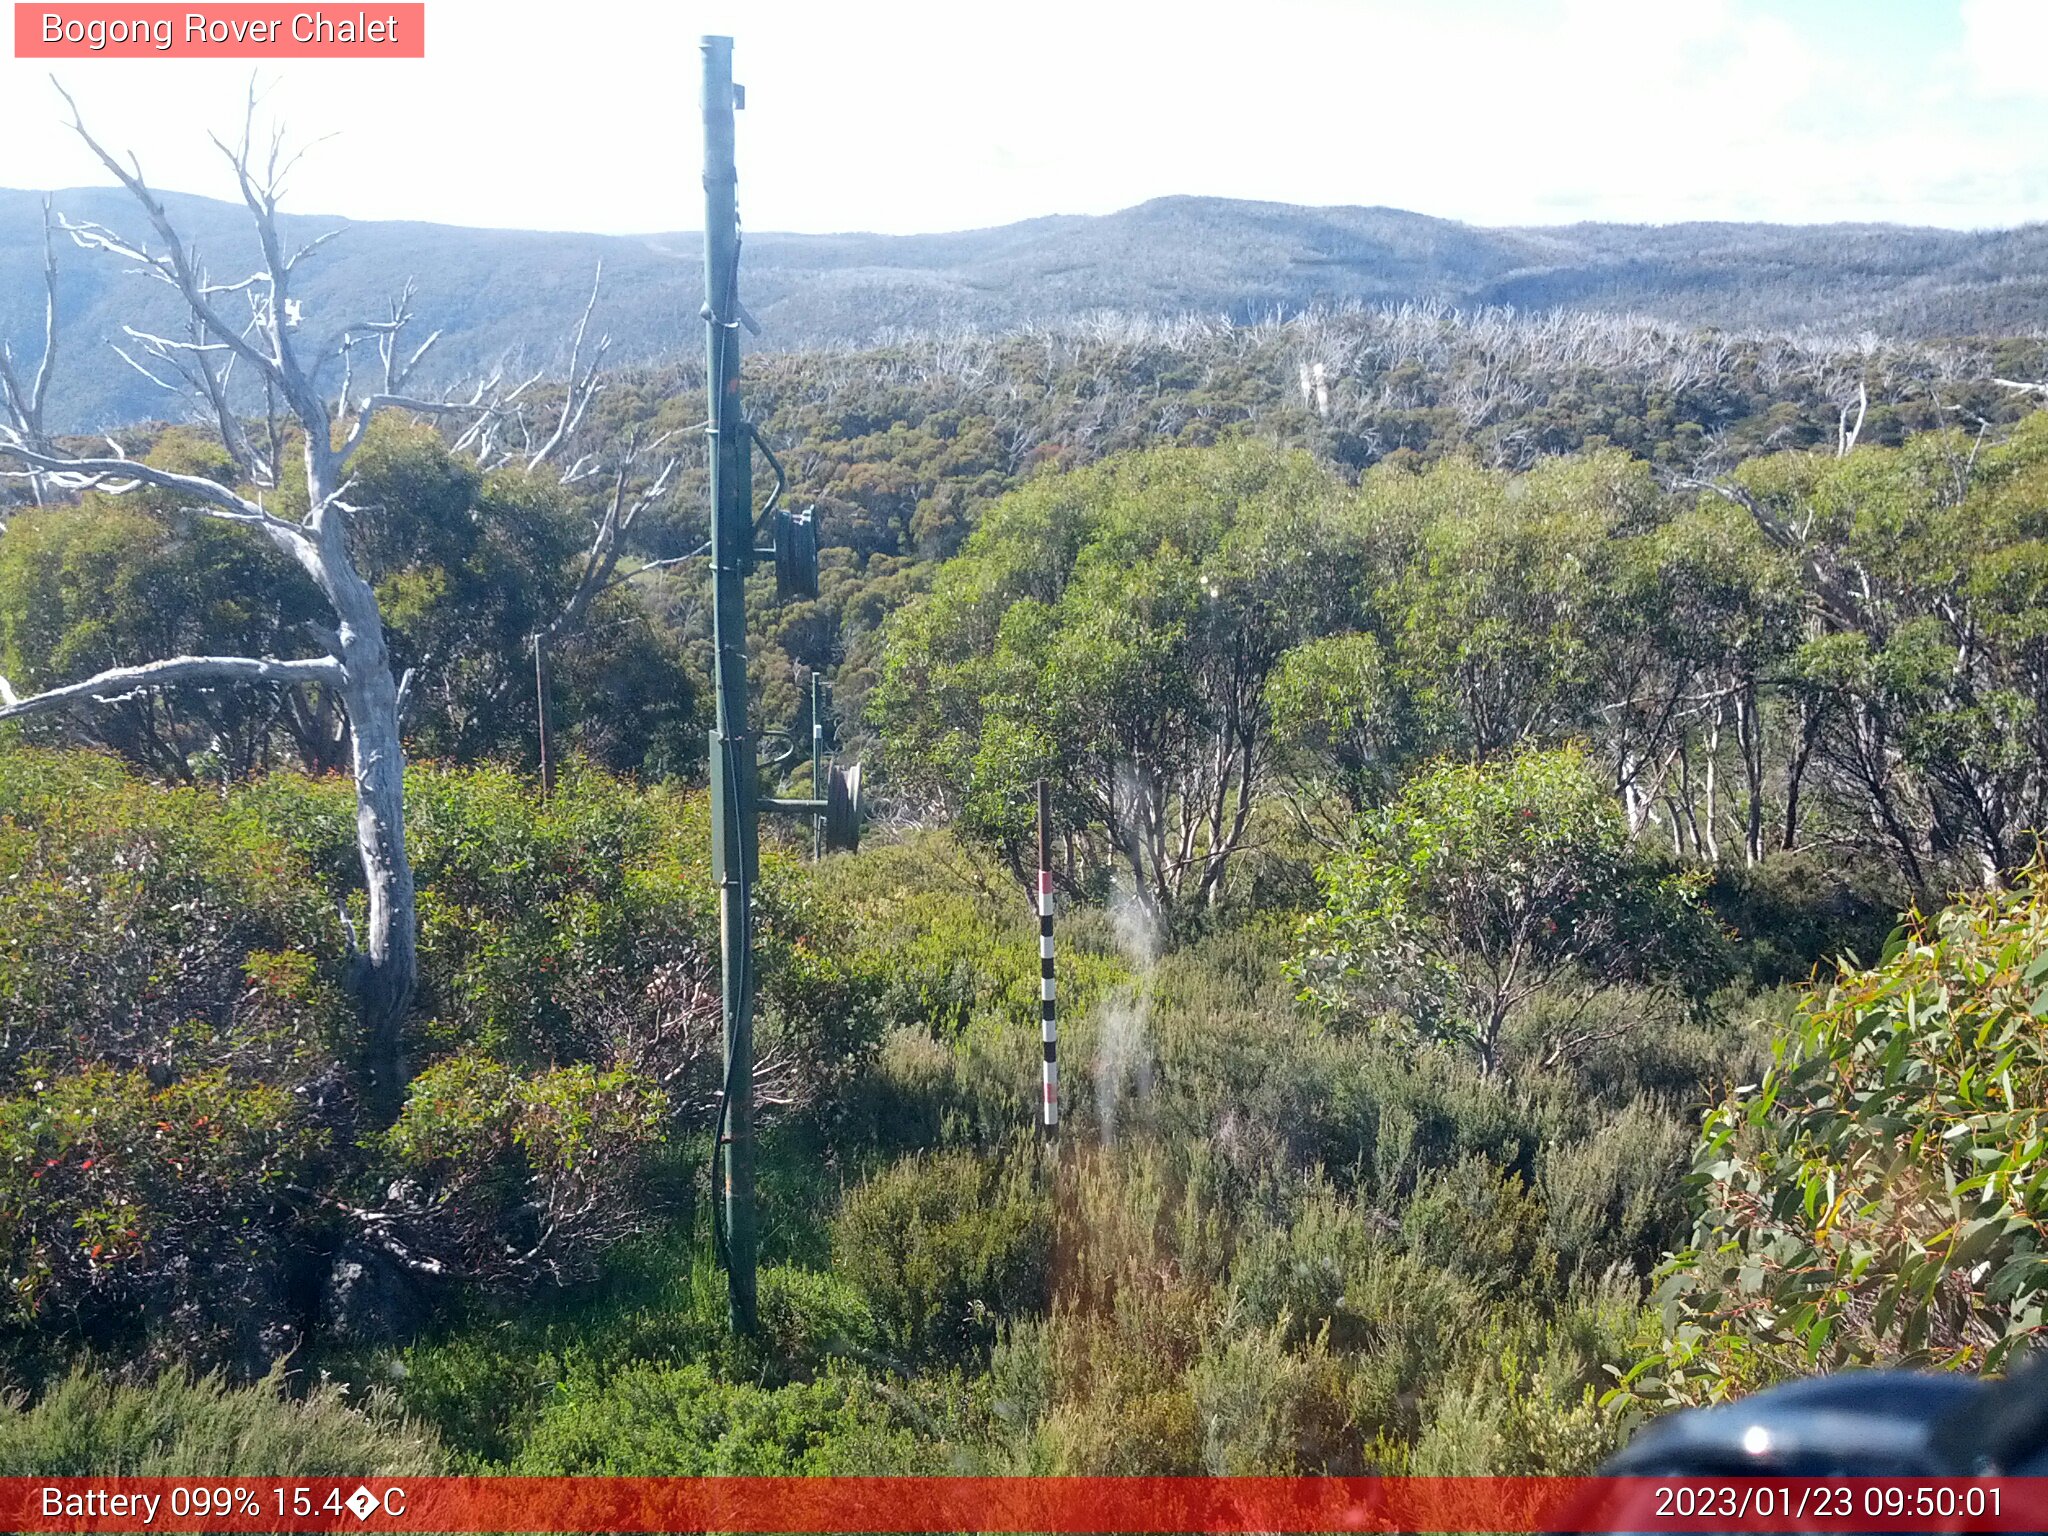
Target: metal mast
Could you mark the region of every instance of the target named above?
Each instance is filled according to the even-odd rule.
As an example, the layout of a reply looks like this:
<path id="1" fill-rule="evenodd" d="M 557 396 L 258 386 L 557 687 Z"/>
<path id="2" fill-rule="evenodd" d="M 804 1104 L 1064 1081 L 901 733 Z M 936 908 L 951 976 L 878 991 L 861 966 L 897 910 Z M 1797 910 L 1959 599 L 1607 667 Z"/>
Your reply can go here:
<path id="1" fill-rule="evenodd" d="M 706 35 L 702 40 L 705 221 L 705 320 L 707 327 L 707 418 L 716 714 L 710 745 L 713 874 L 719 897 L 722 968 L 724 1082 L 713 1152 L 713 1232 L 728 1271 L 731 1328 L 738 1334 L 755 1332 L 757 1244 L 754 1198 L 752 891 L 758 877 L 758 817 L 762 809 L 812 820 L 824 852 L 857 848 L 864 809 L 860 768 L 824 764 L 820 709 L 824 687 L 813 676 L 812 793 L 809 798 L 777 798 L 760 793 L 761 769 L 784 773 L 803 756 L 786 731 L 771 732 L 786 749 L 764 764 L 749 722 L 744 583 L 759 558 L 773 561 L 778 600 L 815 599 L 820 592 L 816 510 L 780 507 L 786 483 L 782 467 L 741 406 L 739 328 L 759 332 L 738 296 L 739 226 L 737 217 L 734 114 L 746 101 L 731 75 L 732 38 Z M 753 449 L 758 446 L 777 484 L 756 514 L 753 503 Z M 757 547 L 756 540 L 772 528 L 771 543 Z M 723 1168 L 722 1210 L 716 1175 Z"/>
<path id="2" fill-rule="evenodd" d="M 744 579 L 752 557 L 751 445 L 739 398 L 738 219 L 737 215 L 734 114 L 740 100 L 732 79 L 730 37 L 704 36 L 702 93 L 705 209 L 705 301 L 702 314 L 707 326 L 707 378 L 716 714 L 711 744 L 712 844 L 721 926 L 724 1084 L 718 1137 L 724 1172 L 724 1228 L 732 1329 L 749 1335 L 756 1330 L 756 1239 L 753 1186 L 751 893 L 757 869 L 755 746 L 749 736 Z"/>

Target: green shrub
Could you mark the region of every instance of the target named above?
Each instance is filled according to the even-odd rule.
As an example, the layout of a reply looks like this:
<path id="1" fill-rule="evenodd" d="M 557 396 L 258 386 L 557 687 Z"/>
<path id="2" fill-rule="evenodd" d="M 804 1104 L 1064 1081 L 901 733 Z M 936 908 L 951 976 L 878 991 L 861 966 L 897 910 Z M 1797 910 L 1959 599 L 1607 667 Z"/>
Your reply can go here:
<path id="1" fill-rule="evenodd" d="M 1899 934 L 1873 968 L 1842 971 L 1827 988 L 1812 991 L 1773 1044 L 1773 1063 L 1760 1082 L 1736 1089 L 1707 1115 L 1693 1170 L 1700 1213 L 1692 1242 L 1661 1273 L 1666 1340 L 1632 1375 L 1631 1390 L 1653 1401 L 1717 1398 L 1787 1374 L 1898 1362 L 1997 1368 L 2048 1328 L 2048 1258 L 2039 1238 L 2048 1208 L 2048 1050 L 2048 893 L 2037 877 L 2017 892 L 1968 898 Z"/>
<path id="2" fill-rule="evenodd" d="M 1466 1381 L 1446 1386 L 1440 1393 L 1406 1463 L 1406 1470 L 1417 1476 L 1588 1476 L 1619 1447 L 1619 1437 L 1612 1421 L 1599 1407 L 1594 1387 L 1556 1382 L 1541 1363 L 1531 1370 L 1512 1348 L 1489 1360 Z"/>
<path id="3" fill-rule="evenodd" d="M 350 784 L 280 772 L 220 794 L 149 786 L 104 757 L 10 749 L 0 753 L 0 1245 L 0 1346 L 29 1379 L 50 1369 L 49 1351 L 81 1343 L 257 1373 L 325 1323 L 391 1339 L 420 1324 L 419 1290 L 399 1273 L 439 1275 L 444 1298 L 467 1280 L 520 1287 L 589 1275 L 602 1251 L 686 1202 L 720 1088 L 719 1015 L 703 797 L 641 789 L 573 763 L 548 801 L 510 771 L 415 767 L 408 776 L 409 832 L 420 889 L 422 978 L 407 1050 L 418 1077 L 388 1134 L 358 1124 L 346 938 L 362 926 Z M 772 847 L 764 853 L 760 911 L 762 1097 L 788 1120 L 828 1124 L 880 1039 L 877 963 L 842 940 L 843 921 Z M 348 1308 L 322 1267 L 377 1265 L 402 1305 Z"/>
<path id="4" fill-rule="evenodd" d="M 988 1471 L 993 1475 L 1042 1475 L 1049 1469 L 1042 1463 L 1038 1432 L 1056 1402 L 1058 1385 L 1051 1344 L 1051 1327 L 1047 1318 L 1019 1317 L 1000 1322 L 987 1371 L 979 1380 L 982 1406 L 991 1427 Z"/>
<path id="5" fill-rule="evenodd" d="M 573 759 L 563 765 L 555 794 L 543 801 L 524 778 L 504 768 L 454 769 L 414 765 L 407 777 L 408 838 L 420 892 L 421 991 L 414 1053 L 421 1063 L 470 1047 L 518 1068 L 633 1062 L 670 1086 L 672 1106 L 699 1119 L 719 1089 L 715 914 L 709 870 L 708 810 L 702 795 L 666 788 L 643 790 Z M 879 965 L 840 938 L 846 917 L 812 895 L 806 874 L 771 843 L 763 848 L 757 931 L 760 1054 L 784 1063 L 778 1095 L 820 1109 L 871 1057 L 882 1031 L 876 1002 L 885 978 Z M 276 773 L 237 792 L 249 817 L 303 848 L 337 899 L 354 892 L 352 802 L 332 782 Z"/>
<path id="6" fill-rule="evenodd" d="M 1287 1218 L 1261 1229 L 1239 1244 L 1230 1275 L 1233 1310 L 1254 1327 L 1283 1326 L 1285 1342 L 1299 1345 L 1319 1337 L 1340 1316 L 1351 1279 L 1388 1245 L 1396 1224 L 1384 1214 L 1347 1201 L 1325 1186 L 1309 1191 Z"/>
<path id="7" fill-rule="evenodd" d="M 120 1341 L 122 1349 L 260 1372 L 297 1341 L 289 1293 L 303 1207 L 346 1114 L 346 1008 L 338 985 L 337 926 L 302 862 L 212 793 L 148 788 L 105 758 L 0 751 L 0 1272 L 6 1283 L 0 1316 L 18 1327 Z"/>
<path id="8" fill-rule="evenodd" d="M 435 1428 L 467 1471 L 500 1467 L 513 1461 L 566 1381 L 586 1396 L 623 1371 L 698 1363 L 718 1377 L 770 1387 L 803 1382 L 872 1354 L 876 1339 L 864 1302 L 843 1281 L 831 1276 L 773 1264 L 758 1273 L 758 1332 L 753 1339 L 736 1339 L 728 1330 L 725 1276 L 696 1242 L 674 1238 L 628 1244 L 608 1257 L 603 1277 L 591 1287 L 528 1298 L 512 1309 L 483 1308 L 454 1331 L 366 1364 L 355 1373 L 371 1380 L 389 1379 L 407 1410 Z"/>
<path id="9" fill-rule="evenodd" d="M 1055 1309 L 1045 1336 L 1055 1403 L 1037 1431 L 1033 1458 L 1045 1472 L 1066 1475 L 1188 1475 L 1207 1471 L 1207 1436 L 1191 1373 L 1214 1326 L 1212 1299 L 1194 1287 L 1156 1274 L 1147 1281 L 1132 1276 L 1101 1306 L 1085 1311 L 1069 1302 Z"/>
<path id="10" fill-rule="evenodd" d="M 322 1141 L 292 1094 L 276 1087 L 234 1084 L 224 1069 L 199 1073 L 157 1090 L 143 1074 L 95 1066 L 33 1083 L 0 1103 L 0 1252 L 10 1287 L 8 1310 L 16 1322 L 64 1321 L 122 1328 L 134 1348 L 138 1321 L 157 1345 L 258 1370 L 295 1343 L 285 1323 L 287 1262 L 302 1184 Z"/>
<path id="11" fill-rule="evenodd" d="M 1290 1348 L 1281 1327 L 1242 1334 L 1211 1347 L 1191 1370 L 1194 1392 L 1205 1428 L 1204 1461 L 1212 1475 L 1360 1475 L 1365 1469 L 1343 1367 L 1328 1351 L 1326 1335 L 1319 1334 L 1304 1347 Z"/>
<path id="12" fill-rule="evenodd" d="M 1410 1196 L 1429 1175 L 1478 1157 L 1502 1169 L 1526 1174 L 1544 1128 L 1526 1094 L 1462 1059 L 1432 1052 L 1412 1053 L 1377 1044 L 1350 1057 L 1347 1070 L 1331 1087 L 1338 1106 L 1357 1129 L 1378 1201 L 1385 1206 Z"/>
<path id="13" fill-rule="evenodd" d="M 609 1016 L 636 1003 L 648 976 L 673 963 L 697 963 L 715 943 L 708 879 L 708 834 L 700 803 L 662 791 L 644 792 L 573 759 L 564 765 L 556 795 L 543 801 L 523 777 L 503 768 L 453 769 L 414 764 L 407 774 L 407 842 L 419 888 L 422 1047 L 429 1054 L 473 1044 L 514 1065 L 587 1059 L 602 1052 Z M 337 899 L 356 899 L 352 795 L 337 781 L 276 773 L 238 790 L 237 799 L 254 819 L 303 848 Z"/>
<path id="14" fill-rule="evenodd" d="M 1354 846 L 1320 870 L 1326 903 L 1302 922 L 1293 970 L 1304 994 L 1331 1021 L 1467 1050 L 1487 1073 L 1501 1066 L 1503 1034 L 1530 996 L 1545 989 L 1599 991 L 1628 981 L 1701 999 L 1722 984 L 1727 967 L 1719 930 L 1697 904 L 1698 879 L 1661 872 L 1634 850 L 1613 795 L 1582 752 L 1569 750 L 1521 752 L 1493 763 L 1446 763 L 1415 776 L 1386 809 L 1365 819 Z M 1567 1028 L 1548 1044 L 1545 1061 L 1559 1061 L 1585 1048 L 1587 1038 Z"/>
<path id="15" fill-rule="evenodd" d="M 771 1388 L 716 1379 L 701 1363 L 674 1367 L 632 1367 L 597 1383 L 573 1379 L 562 1384 L 509 1470 L 520 1475 L 760 1476 L 877 1475 L 919 1470 L 932 1464 L 912 1432 L 900 1424 L 877 1388 L 861 1377 L 830 1372 L 814 1381 Z"/>
<path id="16" fill-rule="evenodd" d="M 338 980 L 342 930 L 303 861 L 288 846 L 206 792 L 148 787 L 105 757 L 0 750 L 0 1018 L 0 1092 L 13 1088 L 25 1074 L 90 1060 L 151 1071 L 163 1082 L 185 1071 L 230 1066 L 237 1072 L 301 1078 L 340 1050 L 348 1019 Z"/>
<path id="17" fill-rule="evenodd" d="M 1030 1013 L 1035 1020 L 1039 978 L 1036 931 L 1026 891 L 977 850 L 967 849 L 943 832 L 927 832 L 871 849 L 855 859 L 830 859 L 812 871 L 808 884 L 817 897 L 847 912 L 850 939 L 886 959 L 882 1008 L 891 1023 L 913 1025 L 944 1040 L 958 1036 L 976 1020 L 993 1015 Z"/>
<path id="18" fill-rule="evenodd" d="M 408 1414 L 431 1429 L 448 1449 L 451 1471 L 473 1474 L 512 1457 L 528 1435 L 560 1374 L 559 1359 L 543 1352 L 524 1337 L 507 1338 L 507 1329 L 480 1327 L 428 1343 L 415 1343 L 373 1367 L 379 1386 L 394 1396 Z"/>
<path id="19" fill-rule="evenodd" d="M 1880 953 L 1903 905 L 1902 894 L 1885 876 L 1853 866 L 1848 872 L 1824 867 L 1810 856 L 1776 852 L 1754 866 L 1728 864 L 1716 867 L 1702 900 L 1732 932 L 1738 960 L 1758 988 L 1809 981 L 1818 970 L 1824 976 L 1844 957 L 1868 958 Z"/>
<path id="20" fill-rule="evenodd" d="M 0 1477 L 284 1476 L 325 1477 L 432 1475 L 445 1471 L 445 1460 L 434 1434 L 400 1415 L 388 1394 L 371 1393 L 351 1403 L 343 1386 L 322 1383 L 301 1397 L 291 1396 L 279 1370 L 252 1385 L 233 1389 L 217 1376 L 195 1377 L 173 1368 L 145 1385 L 116 1384 L 83 1368 L 56 1382 L 32 1405 L 23 1394 L 0 1395 Z"/>
<path id="21" fill-rule="evenodd" d="M 811 912 L 836 916 L 827 928 L 834 957 L 855 956 L 874 984 L 870 1007 L 885 1026 L 880 1056 L 866 1040 L 850 1059 L 875 1068 L 857 1092 L 841 1093 L 846 1115 L 837 1126 L 846 1137 L 895 1151 L 954 1144 L 999 1148 L 1034 1109 L 1027 1092 L 1037 1075 L 1040 1044 L 1037 927 L 1026 890 L 982 852 L 939 831 L 865 849 L 857 858 L 828 858 L 791 887 Z M 1064 916 L 1056 975 L 1073 1050 L 1084 1051 L 1087 1019 L 1096 999 L 1125 978 L 1127 965 L 1104 938 L 1101 914 L 1080 908 Z M 1086 1106 L 1070 1093 L 1069 1109 L 1086 1117 Z"/>
<path id="22" fill-rule="evenodd" d="M 670 1117 L 667 1093 L 627 1066 L 580 1063 L 523 1076 L 487 1057 L 469 1051 L 436 1062 L 413 1081 L 398 1120 L 382 1138 L 393 1162 L 422 1183 L 417 1227 L 431 1231 L 430 1249 L 458 1258 L 463 1272 L 475 1277 L 519 1278 L 542 1272 L 559 1281 L 582 1274 L 606 1248 L 642 1230 L 655 1218 L 649 1181 L 663 1154 L 663 1134 Z"/>
<path id="23" fill-rule="evenodd" d="M 1502 1170 L 1481 1157 L 1467 1156 L 1454 1166 L 1426 1175 L 1400 1213 L 1401 1241 L 1430 1266 L 1461 1275 L 1490 1297 L 1546 1290 L 1556 1270 L 1557 1256 L 1545 1241 L 1545 1210 L 1519 1174 Z"/>
<path id="24" fill-rule="evenodd" d="M 1444 1380 L 1472 1344 L 1475 1325 L 1489 1314 L 1486 1299 L 1453 1272 L 1431 1267 L 1412 1253 L 1386 1252 L 1372 1255 L 1348 1276 L 1344 1294 L 1329 1325 L 1331 1346 L 1348 1356 L 1352 1402 L 1361 1433 L 1376 1441 L 1408 1439 L 1419 1429 L 1421 1395 L 1429 1385 Z"/>
<path id="25" fill-rule="evenodd" d="M 1059 1298 L 1067 1304 L 1107 1314 L 1122 1294 L 1184 1287 L 1205 1292 L 1220 1285 L 1228 1274 L 1229 1240 L 1221 1197 L 1228 1186 L 1222 1161 L 1203 1146 L 1177 1147 L 1147 1135 L 1110 1146 L 1066 1151 L 1058 1161 L 1056 1249 L 1060 1279 Z"/>
<path id="26" fill-rule="evenodd" d="M 1113 1387 L 1078 1401 L 1061 1404 L 1048 1418 L 1039 1435 L 1038 1452 L 1051 1475 L 1100 1476 L 1192 1476 L 1207 1471 L 1207 1440 L 1200 1407 L 1189 1384 L 1180 1381 L 1142 1388 Z"/>
<path id="27" fill-rule="evenodd" d="M 1583 1138 L 1623 1106 L 1642 1099 L 1693 1123 L 1701 1104 L 1760 1072 L 1766 1062 L 1770 1018 L 1788 1011 L 1794 998 L 1787 989 L 1755 994 L 1737 983 L 1694 1007 L 1641 988 L 1622 986 L 1591 996 L 1568 989 L 1532 1000 L 1510 1052 L 1515 1061 L 1541 1061 L 1546 1042 L 1568 1027 L 1588 1038 L 1585 1047 L 1547 1071 L 1523 1073 L 1515 1086 L 1529 1116 L 1543 1125 L 1543 1137 Z"/>
<path id="28" fill-rule="evenodd" d="M 1631 1357 L 1645 1321 L 1638 1283 L 1623 1276 L 1569 1282 L 1542 1313 L 1519 1308 L 1477 1321 L 1459 1361 L 1423 1389 L 1428 1399 L 1413 1446 L 1393 1469 L 1421 1475 L 1564 1476 L 1589 1474 L 1618 1448 L 1629 1421 L 1597 1395 Z"/>
<path id="29" fill-rule="evenodd" d="M 964 1153 L 942 1152 L 912 1157 L 893 1165 L 851 1193 L 833 1228 L 834 1269 L 864 1293 L 885 1342 L 917 1359 L 956 1358 L 991 1344 L 999 1317 L 1044 1308 L 1050 1276 L 1052 1221 L 1050 1201 L 1033 1187 L 1023 1158 L 1001 1167 Z"/>
<path id="30" fill-rule="evenodd" d="M 1584 1140 L 1551 1141 L 1542 1148 L 1538 1189 L 1544 1212 L 1543 1242 L 1557 1253 L 1564 1274 L 1598 1275 L 1618 1265 L 1645 1276 L 1665 1251 L 1684 1235 L 1672 1227 L 1684 1217 L 1672 1191 L 1682 1185 L 1690 1133 L 1685 1121 L 1640 1099 L 1629 1102 Z"/>

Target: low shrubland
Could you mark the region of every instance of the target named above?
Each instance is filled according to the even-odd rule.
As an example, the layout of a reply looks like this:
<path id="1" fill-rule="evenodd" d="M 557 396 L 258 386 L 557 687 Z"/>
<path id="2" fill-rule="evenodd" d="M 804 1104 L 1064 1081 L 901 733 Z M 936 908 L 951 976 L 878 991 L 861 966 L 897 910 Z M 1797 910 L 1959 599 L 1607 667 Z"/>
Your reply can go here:
<path id="1" fill-rule="evenodd" d="M 1587 936 L 1501 1013 L 1487 1050 L 1460 1029 L 1489 907 L 1301 845 L 1267 855 L 1326 863 L 1320 906 L 1231 916 L 1162 948 L 1127 909 L 1073 912 L 1060 929 L 1067 1111 L 1057 1143 L 1036 1135 L 1036 928 L 1019 886 L 974 847 L 929 830 L 813 866 L 765 854 L 761 1335 L 734 1339 L 706 1234 L 704 1166 L 717 1051 L 699 801 L 572 767 L 549 801 L 500 770 L 414 771 L 427 985 L 409 1044 L 417 1070 L 395 1125 L 360 1119 L 343 997 L 347 787 L 283 774 L 226 791 L 152 787 L 99 757 L 0 752 L 0 987 L 8 1012 L 0 1079 L 0 1250 L 9 1284 L 0 1458 L 25 1470 L 431 1468 L 518 1472 L 1562 1472 L 1594 1466 L 1642 1409 L 1854 1359 L 1992 1357 L 2036 1328 L 2026 1084 L 2039 969 L 2035 896 L 1988 898 L 1913 928 L 1869 969 L 1788 990 L 1861 911 L 1807 873 L 1751 875 L 1728 910 L 1777 914 L 1770 957 L 1714 906 L 1716 886 L 1624 864 L 1563 908 Z M 1522 835 L 1517 796 L 1574 794 L 1577 758 L 1515 758 L 1411 788 L 1402 864 L 1448 880 L 1462 849 Z M 1868 1187 L 1869 1140 L 1927 1124 L 1962 1156 L 2003 1149 L 1931 1205 Z M 1433 964 L 1359 985 L 1343 949 L 1387 924 L 1430 937 Z M 1664 925 L 1642 934 L 1596 904 L 1631 880 L 1668 893 Z M 1669 986 L 1653 964 L 1679 938 L 1715 961 L 1712 990 Z M 1388 1006 L 1392 983 L 1430 986 L 1431 1008 Z M 1620 858 L 1592 801 L 1580 836 Z"/>

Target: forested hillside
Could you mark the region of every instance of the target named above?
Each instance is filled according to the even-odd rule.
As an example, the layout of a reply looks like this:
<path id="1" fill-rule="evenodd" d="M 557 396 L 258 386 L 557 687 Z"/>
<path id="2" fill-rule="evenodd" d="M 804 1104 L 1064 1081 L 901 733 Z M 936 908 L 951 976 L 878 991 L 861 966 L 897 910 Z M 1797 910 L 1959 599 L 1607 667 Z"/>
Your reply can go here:
<path id="1" fill-rule="evenodd" d="M 799 350 L 822 343 L 872 344 L 896 335 L 1055 325 L 1096 314 L 1253 322 L 1315 308 L 1414 303 L 1631 314 L 1735 333 L 1798 329 L 1892 339 L 2039 333 L 2048 323 L 2041 227 L 1975 233 L 1876 225 L 1593 225 L 1491 230 L 1389 208 L 1313 207 L 1176 196 L 1103 216 L 1054 216 L 991 229 L 919 236 L 747 234 L 748 302 L 769 349 Z M 382 316 L 408 279 L 417 283 L 419 307 L 442 331 L 434 376 L 447 381 L 488 370 L 508 358 L 559 369 L 561 339 L 601 262 L 607 277 L 596 317 L 624 361 L 659 361 L 696 354 L 702 242 L 694 233 L 616 237 L 283 216 L 280 227 L 294 243 L 345 227 L 304 269 L 299 286 L 305 325 L 325 331 Z M 124 323 L 174 334 L 180 319 L 175 296 L 136 286 L 117 266 L 65 250 L 60 294 L 69 355 L 52 399 L 52 424 L 86 432 L 163 414 L 167 394 L 114 355 Z M 40 338 L 41 194 L 0 189 L 0 339 L 22 347 Z M 246 212 L 232 204 L 171 194 L 165 204 L 201 250 L 229 266 L 247 258 Z M 54 195 L 57 214 L 135 234 L 135 214 L 120 191 L 72 188 Z"/>
<path id="2" fill-rule="evenodd" d="M 309 671 L 153 687 L 0 725 L 0 1474 L 235 1467 L 238 1446 L 301 1468 L 528 1472 L 1570 1472 L 1592 1468 L 1646 1416 L 1811 1370 L 1894 1360 L 1993 1370 L 2043 1329 L 2038 843 L 2048 808 L 2048 419 L 2007 385 L 2048 374 L 2039 341 L 1840 342 L 1408 305 L 1249 323 L 1112 320 L 751 356 L 749 408 L 825 542 L 820 596 L 776 606 L 765 568 L 753 580 L 756 721 L 802 734 L 813 668 L 833 681 L 832 734 L 871 770 L 877 811 L 861 850 L 812 860 L 807 836 L 769 839 L 759 888 L 762 1333 L 731 1336 L 706 1208 L 719 1090 L 717 936 L 709 863 L 701 377 L 687 364 L 613 369 L 587 398 L 539 387 L 497 437 L 396 407 L 349 434 L 347 555 L 382 614 L 410 762 L 402 800 L 418 942 L 394 1102 L 360 982 L 369 921 L 359 795 L 315 570 L 260 516 L 194 516 L 195 497 L 246 493 L 280 523 L 308 512 L 289 422 L 139 428 L 125 441 L 161 478 L 132 490 L 13 482 L 0 533 L 0 675 L 20 698 L 156 656 L 262 655 Z M 1039 952 L 1023 881 L 1036 781 L 1054 805 L 1066 1113 L 1057 1141 L 1037 1135 Z M 1884 1103 L 1907 1177 L 1881 1180 L 1859 1102 Z M 560 773 L 538 780 L 536 634 Z"/>

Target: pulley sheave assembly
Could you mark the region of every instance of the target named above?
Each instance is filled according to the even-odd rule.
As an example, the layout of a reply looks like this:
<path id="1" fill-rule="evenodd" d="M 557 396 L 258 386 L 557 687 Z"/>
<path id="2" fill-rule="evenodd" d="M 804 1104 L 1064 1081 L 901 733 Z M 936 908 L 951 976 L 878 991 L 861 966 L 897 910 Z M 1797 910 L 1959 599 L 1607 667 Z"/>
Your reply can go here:
<path id="1" fill-rule="evenodd" d="M 830 771 L 823 822 L 825 848 L 829 851 L 857 851 L 865 812 L 862 785 L 862 767 L 856 764 L 849 768 L 833 765 Z"/>
<path id="2" fill-rule="evenodd" d="M 815 508 L 807 507 L 800 510 L 778 509 L 775 522 L 774 551 L 778 601 L 814 599 L 819 595 L 819 556 L 818 527 Z"/>
<path id="3" fill-rule="evenodd" d="M 814 671 L 811 678 L 810 739 L 811 795 L 805 798 L 769 797 L 759 802 L 764 809 L 809 820 L 813 829 L 815 854 L 857 851 L 865 812 L 861 766 L 830 763 L 827 757 L 826 699 L 829 691 L 820 674 Z M 759 770 L 779 777 L 803 757 L 795 732 L 771 731 L 767 737 L 788 742 L 787 749 L 759 760 Z"/>

